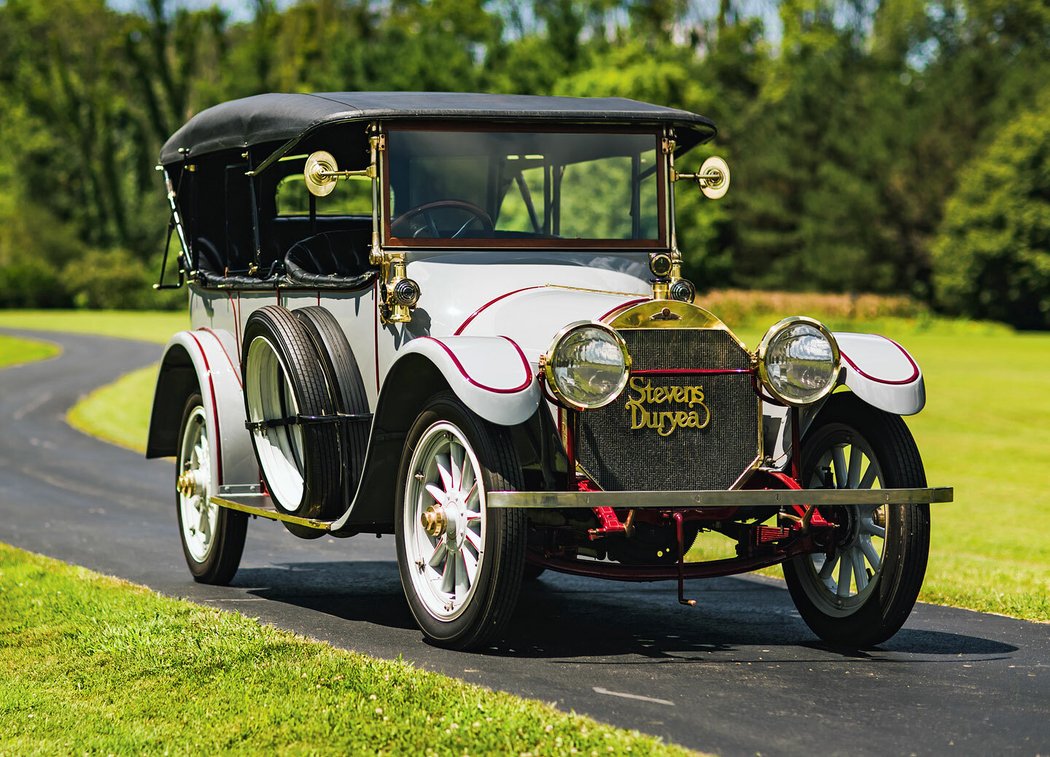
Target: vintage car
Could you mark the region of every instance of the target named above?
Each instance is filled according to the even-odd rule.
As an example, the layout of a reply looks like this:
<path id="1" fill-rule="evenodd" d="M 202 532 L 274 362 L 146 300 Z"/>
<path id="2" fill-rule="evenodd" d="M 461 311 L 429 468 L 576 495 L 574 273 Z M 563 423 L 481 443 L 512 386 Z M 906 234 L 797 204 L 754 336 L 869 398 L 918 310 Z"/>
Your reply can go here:
<path id="1" fill-rule="evenodd" d="M 712 156 L 691 174 L 676 169 L 684 153 L 716 136 L 714 124 L 698 114 L 629 100 L 471 94 L 364 92 L 260 95 L 218 105 L 193 116 L 162 148 L 160 163 L 171 207 L 168 245 L 178 251 L 178 285 L 188 285 L 192 329 L 174 335 L 161 361 L 146 456 L 177 458 L 177 512 L 185 558 L 197 582 L 229 583 L 240 562 L 249 515 L 276 520 L 298 537 L 394 534 L 403 592 L 420 629 L 435 644 L 464 649 L 494 642 L 513 615 L 521 584 L 547 570 L 626 581 L 677 580 L 682 603 L 684 579 L 736 574 L 782 563 L 788 589 L 805 623 L 828 643 L 857 647 L 882 642 L 902 627 L 923 581 L 929 546 L 929 503 L 951 501 L 951 489 L 927 487 L 920 454 L 901 416 L 919 412 L 925 401 L 923 374 L 904 347 L 877 335 L 832 332 L 810 317 L 786 317 L 750 347 L 700 303 L 682 271 L 675 231 L 675 184 L 717 200 L 731 183 L 726 163 Z M 713 559 L 695 560 L 711 538 L 731 547 Z"/>

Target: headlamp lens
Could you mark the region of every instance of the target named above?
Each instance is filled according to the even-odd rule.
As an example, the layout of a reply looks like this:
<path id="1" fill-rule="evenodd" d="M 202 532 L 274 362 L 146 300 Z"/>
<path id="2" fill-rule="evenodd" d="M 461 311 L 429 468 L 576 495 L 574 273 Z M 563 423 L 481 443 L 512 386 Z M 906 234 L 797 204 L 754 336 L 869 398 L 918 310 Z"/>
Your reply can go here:
<path id="1" fill-rule="evenodd" d="M 831 391 L 835 386 L 839 370 L 839 352 L 833 337 L 820 323 L 806 319 L 788 319 L 774 326 L 764 337 L 760 351 L 762 358 L 762 376 L 767 387 L 776 398 L 790 405 L 802 405 L 817 401 Z"/>
<path id="2" fill-rule="evenodd" d="M 608 404 L 619 396 L 627 382 L 630 359 L 623 339 L 611 329 L 595 324 L 581 324 L 562 333 L 555 341 L 548 353 L 545 370 L 547 380 L 557 398 L 574 409 L 594 409 Z"/>

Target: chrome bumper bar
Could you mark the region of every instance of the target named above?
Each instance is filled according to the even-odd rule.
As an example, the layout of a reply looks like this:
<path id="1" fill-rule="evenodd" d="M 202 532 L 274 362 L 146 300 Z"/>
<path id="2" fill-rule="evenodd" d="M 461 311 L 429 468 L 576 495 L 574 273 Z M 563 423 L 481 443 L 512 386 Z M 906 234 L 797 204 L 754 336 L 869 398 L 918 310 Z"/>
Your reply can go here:
<path id="1" fill-rule="evenodd" d="M 609 491 L 587 492 L 528 492 L 496 491 L 487 493 L 486 500 L 488 508 L 519 509 L 558 509 L 606 507 L 667 510 L 701 508 L 758 506 L 779 507 L 797 505 L 834 506 L 839 505 L 927 504 L 953 501 L 954 490 L 950 487 L 927 488 L 851 490 L 846 489 L 768 490 L 643 491 L 627 492 Z"/>

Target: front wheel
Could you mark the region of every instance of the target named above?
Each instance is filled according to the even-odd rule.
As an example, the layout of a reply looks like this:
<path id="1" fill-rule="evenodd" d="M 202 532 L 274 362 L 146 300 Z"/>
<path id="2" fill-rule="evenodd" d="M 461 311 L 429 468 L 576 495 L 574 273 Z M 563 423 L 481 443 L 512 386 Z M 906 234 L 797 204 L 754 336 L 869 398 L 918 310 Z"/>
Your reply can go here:
<path id="1" fill-rule="evenodd" d="M 521 512 L 513 510 L 489 510 L 485 500 L 488 491 L 519 489 L 520 470 L 507 432 L 478 418 L 449 392 L 433 397 L 410 429 L 400 465 L 395 529 L 400 578 L 413 616 L 430 642 L 459 650 L 481 646 L 500 635 L 515 608 L 524 570 L 525 546 L 525 521 Z"/>
<path id="2" fill-rule="evenodd" d="M 836 524 L 834 543 L 829 545 L 826 552 L 801 556 L 783 564 L 786 583 L 801 617 L 818 636 L 831 644 L 861 648 L 884 642 L 899 630 L 912 610 L 923 581 L 929 551 L 930 526 L 929 505 L 886 505 L 821 508 L 821 515 Z M 923 465 L 912 436 L 901 418 L 873 408 L 851 394 L 837 394 L 828 400 L 804 438 L 801 470 L 802 484 L 808 488 L 870 489 L 875 488 L 919 488 L 927 486 Z"/>
<path id="3" fill-rule="evenodd" d="M 221 585 L 228 584 L 238 569 L 246 537 L 247 517 L 245 513 L 219 507 L 209 501 L 213 488 L 210 471 L 210 445 L 206 415 L 201 396 L 195 393 L 187 401 L 181 421 L 177 463 L 176 495 L 177 513 L 183 551 L 188 566 L 196 582 Z"/>

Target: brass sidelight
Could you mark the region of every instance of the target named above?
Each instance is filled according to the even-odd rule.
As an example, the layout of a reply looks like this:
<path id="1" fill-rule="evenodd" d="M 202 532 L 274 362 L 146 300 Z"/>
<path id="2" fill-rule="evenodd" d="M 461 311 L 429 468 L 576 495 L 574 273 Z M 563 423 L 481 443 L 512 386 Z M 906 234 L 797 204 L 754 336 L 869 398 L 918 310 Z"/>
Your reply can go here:
<path id="1" fill-rule="evenodd" d="M 662 252 L 650 254 L 649 259 L 650 270 L 656 278 L 652 281 L 653 293 L 653 299 L 658 300 L 673 299 L 690 303 L 694 301 L 696 290 L 694 284 L 681 276 L 681 255 L 675 251 L 671 253 Z"/>
<path id="2" fill-rule="evenodd" d="M 383 282 L 381 286 L 381 315 L 384 323 L 406 323 L 411 321 L 411 312 L 415 307 L 421 295 L 421 288 L 415 280 L 407 277 L 404 254 L 391 253 L 383 256 L 380 263 Z"/>

